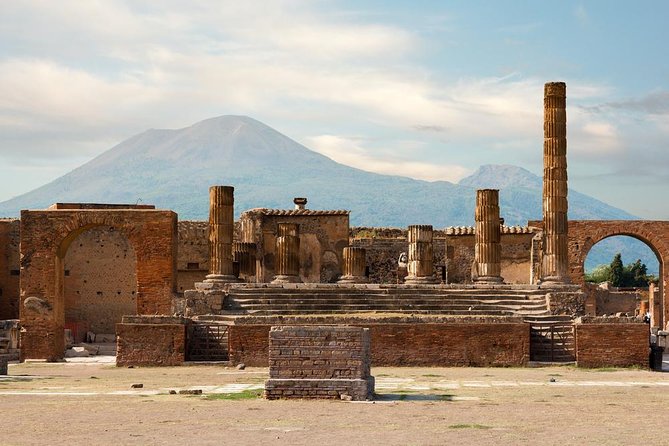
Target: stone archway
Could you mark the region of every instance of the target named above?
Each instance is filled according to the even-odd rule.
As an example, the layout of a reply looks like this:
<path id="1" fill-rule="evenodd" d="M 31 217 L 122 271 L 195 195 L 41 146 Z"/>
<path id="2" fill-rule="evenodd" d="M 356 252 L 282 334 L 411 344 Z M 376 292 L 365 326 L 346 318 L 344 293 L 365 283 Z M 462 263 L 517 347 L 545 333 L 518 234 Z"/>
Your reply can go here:
<path id="1" fill-rule="evenodd" d="M 658 221 L 614 220 L 610 221 L 592 220 L 585 220 L 575 221 L 569 220 L 569 254 L 570 276 L 573 283 L 584 284 L 584 266 L 585 260 L 591 248 L 600 241 L 613 236 L 627 236 L 635 238 L 647 244 L 658 258 L 660 266 L 659 294 L 661 298 L 661 316 L 660 326 L 665 327 L 669 321 L 669 297 L 665 291 L 669 282 L 669 272 L 666 266 L 669 259 L 669 221 Z"/>
<path id="2" fill-rule="evenodd" d="M 97 226 L 109 226 L 115 228 L 126 236 L 135 251 L 137 270 L 137 314 L 170 314 L 172 297 L 175 290 L 177 231 L 177 215 L 173 212 L 142 208 L 107 208 L 103 205 L 93 208 L 58 208 L 41 211 L 21 211 L 21 295 L 20 316 L 23 329 L 21 355 L 22 359 L 42 359 L 53 360 L 62 358 L 64 347 L 63 331 L 65 319 L 64 304 L 64 258 L 71 243 L 83 232 Z"/>

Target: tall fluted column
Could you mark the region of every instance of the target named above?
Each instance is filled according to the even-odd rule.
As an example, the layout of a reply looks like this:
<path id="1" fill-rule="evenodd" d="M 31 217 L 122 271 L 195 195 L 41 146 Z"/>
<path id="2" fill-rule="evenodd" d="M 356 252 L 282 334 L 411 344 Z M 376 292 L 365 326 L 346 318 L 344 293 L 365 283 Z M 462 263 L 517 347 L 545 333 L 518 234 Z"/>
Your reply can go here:
<path id="1" fill-rule="evenodd" d="M 543 251 L 541 281 L 551 283 L 568 283 L 568 222 L 567 218 L 568 204 L 567 166 L 566 153 L 567 148 L 566 131 L 566 84 L 562 82 L 545 83 L 544 92 L 544 166 L 543 189 Z"/>
<path id="2" fill-rule="evenodd" d="M 234 203 L 234 187 L 228 186 L 211 186 L 209 190 L 210 196 L 209 229 L 210 274 L 206 276 L 205 282 L 236 282 L 237 280 L 233 272 L 232 246 L 234 227 L 234 215 L 233 211 Z"/>
<path id="3" fill-rule="evenodd" d="M 484 189 L 482 190 L 477 190 L 476 201 L 475 220 L 476 224 L 475 233 L 475 267 L 473 273 L 475 281 L 481 283 L 498 283 L 502 282 L 501 273 L 501 239 L 500 226 L 499 191 L 492 189 Z"/>
<path id="4" fill-rule="evenodd" d="M 366 249 L 359 247 L 345 247 L 343 250 L 343 273 L 338 282 L 343 284 L 366 283 L 368 280 L 365 275 L 366 269 Z"/>
<path id="5" fill-rule="evenodd" d="M 434 274 L 433 257 L 433 227 L 430 225 L 412 225 L 408 227 L 408 238 L 409 248 L 407 270 L 408 274 L 405 279 L 405 283 L 410 284 L 427 284 L 436 283 L 436 279 Z"/>
<path id="6" fill-rule="evenodd" d="M 245 280 L 254 279 L 256 272 L 256 247 L 255 243 L 243 242 L 234 242 L 233 247 L 233 261 L 239 265 L 239 274 L 240 278 L 244 278 Z"/>
<path id="7" fill-rule="evenodd" d="M 272 283 L 294 283 L 301 282 L 299 274 L 299 269 L 300 265 L 299 260 L 300 245 L 299 232 L 299 225 L 291 223 L 279 223 L 277 233 L 276 243 L 275 266 L 276 274 L 273 279 Z"/>

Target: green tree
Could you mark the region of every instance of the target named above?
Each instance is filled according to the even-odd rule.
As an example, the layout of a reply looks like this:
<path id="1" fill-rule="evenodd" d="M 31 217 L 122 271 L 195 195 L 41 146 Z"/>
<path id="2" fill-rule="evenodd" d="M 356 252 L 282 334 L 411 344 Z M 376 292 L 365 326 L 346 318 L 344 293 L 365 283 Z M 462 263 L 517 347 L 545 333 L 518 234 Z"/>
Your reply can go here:
<path id="1" fill-rule="evenodd" d="M 610 268 L 608 280 L 613 286 L 618 287 L 623 286 L 624 278 L 624 269 L 620 253 L 617 253 L 611 263 Z"/>
<path id="2" fill-rule="evenodd" d="M 586 282 L 597 283 L 601 283 L 607 281 L 609 277 L 610 271 L 610 265 L 606 265 L 602 264 L 595 267 L 589 273 L 585 273 L 584 278 Z"/>

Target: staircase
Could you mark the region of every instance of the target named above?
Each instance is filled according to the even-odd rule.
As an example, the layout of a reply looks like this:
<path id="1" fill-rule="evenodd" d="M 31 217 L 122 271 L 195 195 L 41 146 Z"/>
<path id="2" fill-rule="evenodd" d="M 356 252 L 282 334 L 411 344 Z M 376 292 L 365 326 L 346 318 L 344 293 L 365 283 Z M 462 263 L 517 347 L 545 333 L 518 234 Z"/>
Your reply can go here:
<path id="1" fill-rule="evenodd" d="M 530 360 L 535 362 L 546 363 L 568 363 L 575 362 L 575 345 L 574 326 L 570 316 L 547 316 L 536 316 L 526 317 L 525 321 L 529 323 L 531 336 L 530 341 Z"/>
<path id="2" fill-rule="evenodd" d="M 545 295 L 545 291 L 537 289 L 497 288 L 455 288 L 423 287 L 419 288 L 343 287 L 301 288 L 242 287 L 231 289 L 225 299 L 223 314 L 268 316 L 273 315 L 312 315 L 374 313 L 397 313 L 465 316 L 539 316 L 548 314 Z"/>

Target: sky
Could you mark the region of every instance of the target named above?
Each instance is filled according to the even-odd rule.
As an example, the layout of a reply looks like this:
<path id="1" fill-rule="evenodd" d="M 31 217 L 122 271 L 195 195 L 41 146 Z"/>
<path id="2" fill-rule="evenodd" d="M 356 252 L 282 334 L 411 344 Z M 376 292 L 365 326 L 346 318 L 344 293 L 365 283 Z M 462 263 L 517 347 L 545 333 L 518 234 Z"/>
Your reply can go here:
<path id="1" fill-rule="evenodd" d="M 512 164 L 542 174 L 543 83 L 551 81 L 567 82 L 569 186 L 645 219 L 669 219 L 669 59 L 667 55 L 669 2 L 663 1 L 395 1 L 267 1 L 237 0 L 143 1 L 61 0 L 57 2 L 21 0 L 0 3 L 0 201 L 25 193 L 64 174 L 132 136 L 149 128 L 182 128 L 206 118 L 231 114 L 252 116 L 308 147 L 340 162 L 369 171 L 408 176 L 429 181 L 444 180 L 456 182 L 484 164 Z"/>

